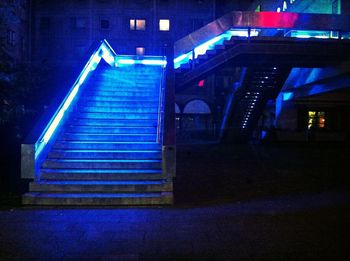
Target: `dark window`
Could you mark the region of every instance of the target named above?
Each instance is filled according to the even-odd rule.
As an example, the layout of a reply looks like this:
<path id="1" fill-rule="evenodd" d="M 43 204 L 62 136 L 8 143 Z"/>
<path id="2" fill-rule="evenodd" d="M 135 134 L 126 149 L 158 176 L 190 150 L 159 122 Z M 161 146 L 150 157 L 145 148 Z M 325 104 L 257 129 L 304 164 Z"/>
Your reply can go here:
<path id="1" fill-rule="evenodd" d="M 71 20 L 71 28 L 74 29 L 80 29 L 87 28 L 88 24 L 88 22 L 87 18 L 81 17 L 72 17 Z"/>
<path id="2" fill-rule="evenodd" d="M 16 33 L 12 30 L 8 30 L 7 33 L 7 43 L 10 45 L 14 46 L 15 44 Z"/>
<path id="3" fill-rule="evenodd" d="M 105 19 L 102 19 L 100 22 L 101 29 L 109 29 L 110 25 L 109 20 Z"/>
<path id="4" fill-rule="evenodd" d="M 49 30 L 51 25 L 51 21 L 49 17 L 41 17 L 40 19 L 40 23 L 39 27 L 40 31 L 47 31 Z"/>

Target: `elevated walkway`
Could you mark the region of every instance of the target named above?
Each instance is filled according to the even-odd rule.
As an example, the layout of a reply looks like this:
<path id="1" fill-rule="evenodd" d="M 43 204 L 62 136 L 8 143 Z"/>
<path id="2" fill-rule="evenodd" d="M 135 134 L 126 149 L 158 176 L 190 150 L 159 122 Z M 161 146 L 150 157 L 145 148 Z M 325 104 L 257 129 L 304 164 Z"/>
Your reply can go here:
<path id="1" fill-rule="evenodd" d="M 189 86 L 224 67 L 244 67 L 239 88 L 233 89 L 227 103 L 224 116 L 222 120 L 220 138 L 243 141 L 249 139 L 268 100 L 276 98 L 293 67 L 322 67 L 335 65 L 350 59 L 350 28 L 349 17 L 338 16 L 289 13 L 259 12 L 231 12 L 181 39 L 175 43 L 175 57 L 174 61 L 176 76 L 176 90 L 179 91 Z"/>

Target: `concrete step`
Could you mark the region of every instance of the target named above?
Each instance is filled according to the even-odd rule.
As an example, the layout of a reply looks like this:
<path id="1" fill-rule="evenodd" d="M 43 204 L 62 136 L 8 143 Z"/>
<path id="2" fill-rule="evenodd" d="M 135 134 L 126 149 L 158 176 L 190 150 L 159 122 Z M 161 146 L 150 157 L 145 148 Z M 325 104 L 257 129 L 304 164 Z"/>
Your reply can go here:
<path id="1" fill-rule="evenodd" d="M 206 53 L 208 55 L 216 55 L 217 51 L 214 49 L 210 50 L 207 50 Z"/>
<path id="2" fill-rule="evenodd" d="M 70 124 L 74 124 L 78 125 L 106 127 L 108 126 L 113 127 L 157 127 L 157 120 L 155 119 L 110 119 L 92 118 L 86 119 L 88 118 L 73 118 L 72 120 L 67 123 Z"/>
<path id="3" fill-rule="evenodd" d="M 157 120 L 158 118 L 158 113 L 137 113 L 117 112 L 105 112 L 107 113 L 99 112 L 79 112 L 74 115 L 78 118 L 99 119 L 127 119 L 131 120 L 136 119 Z"/>
<path id="4" fill-rule="evenodd" d="M 54 145 L 53 146 L 54 149 L 89 149 L 112 150 L 154 150 L 161 149 L 161 145 L 159 143 L 151 142 L 113 142 L 93 141 L 56 141 Z"/>
<path id="5" fill-rule="evenodd" d="M 106 101 L 85 101 L 81 103 L 78 102 L 79 106 L 85 107 L 83 106 L 92 107 L 102 107 L 117 108 L 121 107 L 128 108 L 135 108 L 135 102 L 133 101 L 112 101 L 114 102 Z M 158 99 L 157 101 L 143 101 L 143 103 L 139 105 L 142 106 L 144 108 L 154 108 L 152 107 L 158 108 L 159 104 L 159 103 Z"/>
<path id="6" fill-rule="evenodd" d="M 159 88 L 155 89 L 154 88 L 150 89 L 146 88 L 138 90 L 139 89 L 132 89 L 132 87 L 126 90 L 119 89 L 117 90 L 107 90 L 102 87 L 100 90 L 85 90 L 84 95 L 89 95 L 96 96 L 94 95 L 101 96 L 145 96 L 158 97 L 159 95 Z"/>
<path id="7" fill-rule="evenodd" d="M 130 141 L 147 141 L 152 142 L 150 141 L 156 142 L 157 136 L 156 134 L 109 134 L 97 133 L 99 134 L 93 133 L 67 133 L 67 132 L 62 135 L 58 137 L 58 140 L 71 141 L 125 141 L 123 142 Z"/>
<path id="8" fill-rule="evenodd" d="M 134 103 L 134 107 L 122 107 L 124 106 L 116 107 L 111 107 L 103 106 L 105 107 L 100 106 L 96 107 L 97 106 L 86 106 L 79 108 L 80 113 L 81 112 L 106 113 L 112 112 L 113 113 L 158 113 L 158 106 L 151 107 L 135 106 L 135 104 Z"/>
<path id="9" fill-rule="evenodd" d="M 159 91 L 160 81 L 153 81 L 149 83 L 140 83 L 133 81 L 123 83 L 119 82 L 112 82 L 100 81 L 100 82 L 95 80 L 93 85 L 89 86 L 84 90 L 87 91 L 113 91 L 111 92 L 120 91 L 124 91 L 139 92 L 143 91 L 145 92 L 158 93 Z"/>
<path id="10" fill-rule="evenodd" d="M 134 205 L 138 206 L 149 205 L 169 205 L 173 203 L 173 194 L 170 192 L 146 193 L 51 193 L 31 192 L 23 195 L 22 200 L 23 205 L 70 205 L 83 206 L 81 205 L 90 206 L 100 205 L 113 206 L 129 206 Z"/>
<path id="11" fill-rule="evenodd" d="M 70 180 L 79 180 L 83 181 L 92 180 L 106 180 L 110 181 L 117 180 L 149 180 L 147 181 L 165 179 L 160 169 L 56 169 L 42 168 L 40 171 L 40 175 L 41 179 L 46 180 L 61 180 L 65 181 Z"/>
<path id="12" fill-rule="evenodd" d="M 160 71 L 156 72 L 157 71 L 151 71 L 147 70 L 143 71 L 137 71 L 131 72 L 133 71 L 126 71 L 120 70 L 116 72 L 101 72 L 97 75 L 92 76 L 97 79 L 103 79 L 105 80 L 107 78 L 111 80 L 121 81 L 124 80 L 128 80 L 141 79 L 145 80 L 160 79 Z"/>
<path id="13" fill-rule="evenodd" d="M 158 102 L 158 96 L 146 96 L 148 95 L 139 96 L 139 95 L 135 97 L 131 96 L 105 96 L 89 95 L 85 95 L 82 97 L 82 101 L 88 101 L 86 102 L 93 101 L 106 101 L 115 102 L 128 101 L 132 101 L 136 103 L 137 104 L 141 104 L 144 102 L 150 102 L 148 101 Z"/>
<path id="14" fill-rule="evenodd" d="M 219 45 L 215 45 L 215 48 L 217 52 L 221 50 L 225 50 L 226 48 L 227 47 L 223 44 L 217 44 Z"/>
<path id="15" fill-rule="evenodd" d="M 62 150 L 54 149 L 49 152 L 48 157 L 50 159 L 56 158 L 57 159 L 75 159 L 73 158 L 80 159 L 86 159 L 90 158 L 95 159 L 161 159 L 163 153 L 159 150 L 80 150 Z"/>
<path id="16" fill-rule="evenodd" d="M 146 181 L 144 180 L 118 181 L 108 181 L 110 180 L 103 181 L 99 180 L 83 181 L 58 181 L 42 180 L 38 182 L 31 182 L 29 185 L 29 192 L 63 192 L 67 193 L 74 192 L 79 192 L 83 193 L 87 192 L 106 193 L 111 193 L 115 192 L 119 193 L 128 192 L 126 193 L 135 192 L 159 192 L 172 191 L 172 183 L 161 180 Z"/>
<path id="17" fill-rule="evenodd" d="M 157 159 L 150 159 L 146 160 L 140 159 L 46 159 L 42 165 L 43 168 L 58 169 L 161 169 L 162 165 L 161 160 Z"/>
<path id="18" fill-rule="evenodd" d="M 96 85 L 87 87 L 86 91 L 97 91 L 116 92 L 123 91 L 138 92 L 142 92 L 159 93 L 159 89 L 160 83 L 158 82 L 153 82 L 149 84 L 140 84 L 136 83 L 133 85 L 120 85 L 122 84 L 116 85 L 114 82 L 113 84 L 103 83 Z"/>
<path id="19" fill-rule="evenodd" d="M 157 128 L 155 127 L 136 127 L 138 126 L 130 127 L 121 127 L 99 126 L 95 126 L 75 125 L 71 125 L 67 127 L 65 131 L 67 132 L 74 133 L 89 133 L 110 134 L 156 134 L 157 132 Z"/>
<path id="20" fill-rule="evenodd" d="M 146 84 L 151 82 L 158 81 L 161 79 L 160 75 L 156 75 L 152 73 L 144 73 L 147 75 L 143 75 L 140 73 L 131 73 L 127 72 L 129 73 L 118 73 L 114 75 L 112 74 L 109 75 L 101 73 L 103 74 L 93 76 L 93 80 L 96 81 L 100 81 L 105 82 L 112 83 L 114 82 L 119 83 L 129 84 L 130 83 L 146 83 Z"/>

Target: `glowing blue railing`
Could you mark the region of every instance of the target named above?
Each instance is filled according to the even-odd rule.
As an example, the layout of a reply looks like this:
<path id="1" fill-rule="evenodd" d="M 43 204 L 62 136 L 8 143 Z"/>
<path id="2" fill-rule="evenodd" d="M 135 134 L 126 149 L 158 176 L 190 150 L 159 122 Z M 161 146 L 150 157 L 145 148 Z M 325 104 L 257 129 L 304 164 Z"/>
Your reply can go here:
<path id="1" fill-rule="evenodd" d="M 162 135 L 164 127 L 164 112 L 165 92 L 165 75 L 166 71 L 164 66 L 163 68 L 164 68 L 161 73 L 161 76 L 159 90 L 159 95 L 158 112 L 158 116 L 157 135 L 156 142 L 162 144 L 163 142 L 163 137 Z"/>
<path id="2" fill-rule="evenodd" d="M 205 54 L 208 50 L 212 50 L 216 48 L 214 47 L 217 45 L 223 44 L 224 40 L 229 40 L 234 36 L 240 37 L 257 36 L 259 32 L 258 30 L 238 29 L 233 29 L 225 32 L 203 43 L 196 47 L 191 51 L 174 58 L 174 67 L 175 69 L 179 68 L 182 64 L 186 64 L 187 63 L 191 60 L 195 59 L 200 55 L 201 55 Z"/>
<path id="3" fill-rule="evenodd" d="M 37 159 L 40 154 L 43 150 L 56 130 L 58 126 L 62 120 L 66 112 L 72 103 L 78 92 L 81 86 L 84 82 L 90 72 L 96 69 L 97 66 L 102 59 L 113 66 L 114 64 L 114 58 L 116 54 L 106 40 L 103 40 L 97 49 L 95 50 L 83 69 L 67 95 L 44 130 L 35 144 L 35 159 Z"/>
<path id="4" fill-rule="evenodd" d="M 342 33 L 339 31 L 310 30 L 291 30 L 284 34 L 284 37 L 301 38 L 307 39 L 311 38 L 324 39 L 350 39 L 349 37 L 349 33 Z"/>
<path id="5" fill-rule="evenodd" d="M 161 66 L 165 68 L 167 63 L 166 58 L 167 57 L 159 56 L 142 56 L 124 55 L 117 55 L 115 58 L 115 65 L 116 67 L 120 66 L 131 65 L 139 65 L 137 64 L 146 65 Z"/>
<path id="6" fill-rule="evenodd" d="M 230 40 L 233 36 L 245 38 L 250 39 L 248 38 L 258 36 L 262 37 L 266 36 L 271 37 L 279 36 L 282 29 L 283 34 L 282 37 L 287 38 L 300 38 L 307 39 L 311 38 L 322 39 L 338 39 L 342 40 L 346 39 L 350 39 L 350 33 L 348 32 L 333 31 L 311 30 L 289 30 L 287 31 L 283 29 L 273 28 L 253 28 L 255 29 L 249 28 L 251 29 L 231 29 L 197 46 L 192 50 L 186 53 L 180 55 L 174 58 L 174 67 L 175 69 L 179 68 L 182 64 L 186 64 L 195 59 L 200 55 L 204 54 L 209 50 L 214 50 L 216 45 L 221 45 L 226 40 Z"/>

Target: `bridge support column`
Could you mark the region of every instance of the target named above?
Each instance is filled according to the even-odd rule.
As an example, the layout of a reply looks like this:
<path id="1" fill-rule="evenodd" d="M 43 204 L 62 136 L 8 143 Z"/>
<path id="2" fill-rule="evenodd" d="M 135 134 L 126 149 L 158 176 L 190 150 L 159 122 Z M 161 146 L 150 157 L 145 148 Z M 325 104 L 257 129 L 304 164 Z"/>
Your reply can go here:
<path id="1" fill-rule="evenodd" d="M 163 169 L 165 173 L 163 174 L 167 175 L 167 179 L 171 180 L 175 176 L 176 166 L 176 138 L 175 115 L 175 81 L 174 66 L 173 62 L 174 58 L 174 54 L 173 43 L 169 43 L 167 47 L 166 52 L 167 59 L 166 82 L 165 97 L 164 120 L 163 152 L 162 154 L 164 167 Z"/>

